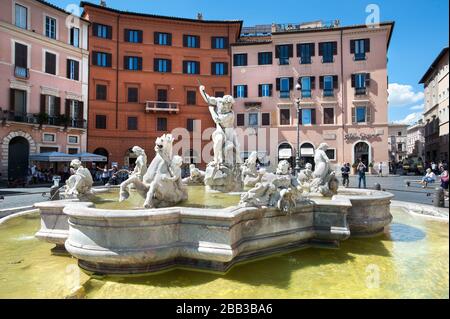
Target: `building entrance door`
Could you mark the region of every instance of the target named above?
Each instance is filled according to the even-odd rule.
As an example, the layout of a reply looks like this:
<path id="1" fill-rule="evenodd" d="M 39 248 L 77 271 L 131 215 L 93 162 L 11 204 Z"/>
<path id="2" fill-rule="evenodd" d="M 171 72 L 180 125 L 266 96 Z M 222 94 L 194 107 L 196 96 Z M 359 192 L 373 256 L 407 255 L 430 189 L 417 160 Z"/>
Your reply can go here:
<path id="1" fill-rule="evenodd" d="M 20 137 L 16 137 L 11 140 L 9 144 L 8 163 L 8 180 L 26 179 L 28 173 L 29 159 L 29 144 L 26 138 Z"/>
<path id="2" fill-rule="evenodd" d="M 358 142 L 354 147 L 354 159 L 356 163 L 358 163 L 360 159 L 364 164 L 366 166 L 366 170 L 367 172 L 369 167 L 370 153 L 370 148 L 368 144 L 364 142 Z"/>

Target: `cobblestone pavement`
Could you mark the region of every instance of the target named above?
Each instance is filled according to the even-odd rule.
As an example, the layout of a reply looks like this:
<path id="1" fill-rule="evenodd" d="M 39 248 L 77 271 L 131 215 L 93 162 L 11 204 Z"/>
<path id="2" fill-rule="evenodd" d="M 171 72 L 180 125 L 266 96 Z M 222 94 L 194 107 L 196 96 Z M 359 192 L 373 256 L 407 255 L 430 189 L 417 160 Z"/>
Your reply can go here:
<path id="1" fill-rule="evenodd" d="M 379 183 L 383 189 L 394 194 L 395 196 L 395 200 L 432 205 L 434 197 L 435 189 L 439 184 L 432 184 L 429 188 L 424 189 L 416 183 L 411 183 L 411 187 L 406 187 L 406 180 L 412 180 L 419 181 L 421 176 L 400 176 L 378 177 L 368 175 L 366 178 L 368 188 L 374 188 L 374 183 Z M 4 188 L 0 188 L 0 196 L 4 196 L 3 200 L 0 199 L 0 210 L 4 209 L 17 207 L 30 206 L 37 202 L 41 202 L 47 199 L 41 196 L 43 192 L 49 192 L 49 187 L 40 187 L 36 188 L 18 188 L 12 189 Z M 350 176 L 350 187 L 353 188 L 358 187 L 358 178 L 355 176 Z M 448 207 L 448 201 L 446 201 L 446 207 Z"/>

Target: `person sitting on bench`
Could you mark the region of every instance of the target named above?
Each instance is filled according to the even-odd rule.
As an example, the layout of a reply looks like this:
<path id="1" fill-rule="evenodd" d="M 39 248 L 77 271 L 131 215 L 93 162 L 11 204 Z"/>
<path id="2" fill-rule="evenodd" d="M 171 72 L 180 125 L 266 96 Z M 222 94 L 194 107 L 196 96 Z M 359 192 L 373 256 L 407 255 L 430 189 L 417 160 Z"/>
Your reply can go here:
<path id="1" fill-rule="evenodd" d="M 423 188 L 425 188 L 427 187 L 429 183 L 434 183 L 436 180 L 436 176 L 433 171 L 429 168 L 426 170 L 426 174 L 423 178 L 421 182 L 421 184 L 424 184 Z"/>

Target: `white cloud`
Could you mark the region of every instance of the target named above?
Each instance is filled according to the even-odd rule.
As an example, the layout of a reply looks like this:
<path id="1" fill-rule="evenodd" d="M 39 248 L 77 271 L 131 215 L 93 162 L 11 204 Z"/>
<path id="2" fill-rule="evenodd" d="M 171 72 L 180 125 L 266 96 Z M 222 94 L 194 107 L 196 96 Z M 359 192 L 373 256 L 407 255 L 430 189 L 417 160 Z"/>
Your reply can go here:
<path id="1" fill-rule="evenodd" d="M 389 96 L 389 106 L 394 107 L 399 107 L 414 104 L 419 102 L 423 100 L 424 96 L 423 92 L 414 92 L 412 85 L 407 85 L 395 83 L 391 83 L 388 88 Z"/>
<path id="2" fill-rule="evenodd" d="M 420 104 L 418 105 L 417 105 L 410 107 L 410 110 L 423 110 L 424 108 L 424 104 Z"/>
<path id="3" fill-rule="evenodd" d="M 403 124 L 410 125 L 415 123 L 420 119 L 422 118 L 422 113 L 412 113 L 408 115 L 405 118 L 400 120 L 394 121 L 395 124 Z"/>

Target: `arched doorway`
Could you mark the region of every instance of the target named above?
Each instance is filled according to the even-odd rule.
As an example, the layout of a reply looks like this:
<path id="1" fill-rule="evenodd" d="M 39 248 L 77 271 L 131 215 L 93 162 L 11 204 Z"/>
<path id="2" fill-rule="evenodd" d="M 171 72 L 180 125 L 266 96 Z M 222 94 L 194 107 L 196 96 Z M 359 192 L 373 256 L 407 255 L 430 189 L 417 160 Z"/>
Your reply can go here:
<path id="1" fill-rule="evenodd" d="M 132 148 L 130 148 L 126 153 L 124 159 L 124 166 L 128 167 L 128 169 L 131 169 L 135 164 L 137 159 L 137 155 L 132 151 Z"/>
<path id="2" fill-rule="evenodd" d="M 300 155 L 301 153 L 300 161 L 300 165 L 303 169 L 307 163 L 309 163 L 313 166 L 313 170 L 315 166 L 314 157 L 314 153 L 315 149 L 314 145 L 308 142 L 304 142 L 300 147 Z"/>
<path id="3" fill-rule="evenodd" d="M 28 172 L 30 147 L 27 139 L 23 137 L 18 136 L 13 138 L 10 142 L 8 148 L 8 179 L 11 180 L 26 179 Z"/>
<path id="4" fill-rule="evenodd" d="M 369 164 L 371 160 L 370 147 L 370 145 L 366 142 L 362 141 L 355 143 L 353 150 L 354 153 L 353 158 L 354 158 L 354 162 L 358 162 L 361 160 L 364 164 L 366 167 L 366 171 L 368 171 Z"/>
<path id="5" fill-rule="evenodd" d="M 285 160 L 289 162 L 292 168 L 294 168 L 295 164 L 294 166 L 295 159 L 293 149 L 291 145 L 289 143 L 285 142 L 285 143 L 280 144 L 278 148 L 278 162 Z"/>
<path id="6" fill-rule="evenodd" d="M 107 158 L 107 162 L 96 162 L 95 164 L 98 166 L 108 165 L 109 163 L 109 152 L 104 148 L 97 148 L 94 152 L 94 154 L 105 156 Z"/>

